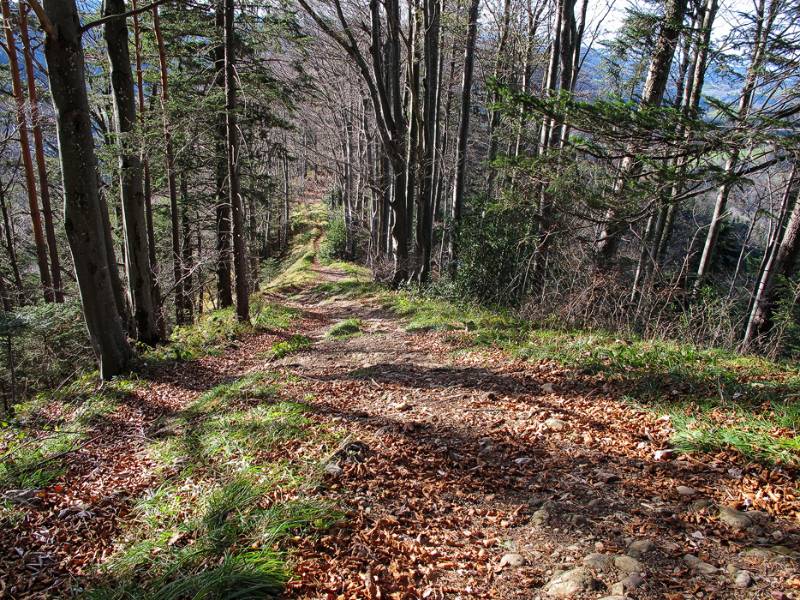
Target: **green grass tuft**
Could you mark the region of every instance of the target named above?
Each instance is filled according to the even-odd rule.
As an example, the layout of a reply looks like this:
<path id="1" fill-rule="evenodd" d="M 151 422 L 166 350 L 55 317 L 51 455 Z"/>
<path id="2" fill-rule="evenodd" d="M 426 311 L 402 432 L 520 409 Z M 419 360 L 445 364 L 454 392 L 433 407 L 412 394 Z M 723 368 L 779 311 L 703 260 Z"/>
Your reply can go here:
<path id="1" fill-rule="evenodd" d="M 338 322 L 332 326 L 327 333 L 327 336 L 333 338 L 344 338 L 353 336 L 361 332 L 362 324 L 359 319 L 351 318 Z"/>
<path id="2" fill-rule="evenodd" d="M 296 334 L 283 341 L 275 343 L 267 353 L 269 358 L 276 360 L 284 357 L 290 354 L 309 348 L 312 343 L 311 339 L 303 335 Z"/>

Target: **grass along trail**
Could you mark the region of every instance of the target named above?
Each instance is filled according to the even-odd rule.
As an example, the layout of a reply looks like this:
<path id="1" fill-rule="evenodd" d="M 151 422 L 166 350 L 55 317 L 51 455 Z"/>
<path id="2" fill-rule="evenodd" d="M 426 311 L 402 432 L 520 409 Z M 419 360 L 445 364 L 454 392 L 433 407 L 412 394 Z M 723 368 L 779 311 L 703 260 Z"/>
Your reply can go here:
<path id="1" fill-rule="evenodd" d="M 136 380 L 121 380 L 100 393 L 78 387 L 29 410 L 34 422 L 45 426 L 36 441 L 81 426 L 77 441 L 65 446 L 58 471 L 43 448 L 34 469 L 5 468 L 0 594 L 13 598 L 82 595 L 98 598 L 264 598 L 284 593 L 297 598 L 448 598 L 619 597 L 652 598 L 717 597 L 789 598 L 797 595 L 798 502 L 795 466 L 766 459 L 793 455 L 779 436 L 765 455 L 710 445 L 689 454 L 675 452 L 676 414 L 643 408 L 623 399 L 632 384 L 605 371 L 577 368 L 562 356 L 549 358 L 533 354 L 555 340 L 542 339 L 514 354 L 507 344 L 531 337 L 518 321 L 380 289 L 363 269 L 344 263 L 323 264 L 309 248 L 258 297 L 253 328 L 241 331 L 230 313 L 207 316 L 200 326 L 181 331 L 166 356 L 152 356 Z M 637 391 L 645 378 L 633 368 Z"/>

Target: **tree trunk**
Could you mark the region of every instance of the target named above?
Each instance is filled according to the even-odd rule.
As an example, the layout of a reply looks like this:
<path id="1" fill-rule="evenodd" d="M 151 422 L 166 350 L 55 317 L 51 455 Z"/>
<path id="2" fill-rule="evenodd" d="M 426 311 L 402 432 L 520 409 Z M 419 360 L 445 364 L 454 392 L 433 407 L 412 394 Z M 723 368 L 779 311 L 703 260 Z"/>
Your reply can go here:
<path id="1" fill-rule="evenodd" d="M 499 82 L 503 79 L 505 67 L 505 54 L 510 30 L 511 8 L 511 0 L 504 0 L 503 9 L 503 16 L 500 26 L 498 45 L 493 68 L 493 78 Z M 497 130 L 500 124 L 500 114 L 498 110 L 491 108 L 490 112 L 488 126 L 489 145 L 487 161 L 489 165 L 489 169 L 487 181 L 487 197 L 492 200 L 494 192 L 494 184 L 496 176 L 496 171 L 492 164 L 496 158 L 498 143 Z M 490 96 L 490 104 L 496 103 L 499 99 L 498 93 L 494 90 Z"/>
<path id="2" fill-rule="evenodd" d="M 793 165 L 792 173 L 787 184 L 783 203 L 790 215 L 782 236 L 776 236 L 776 247 L 765 264 L 759 279 L 742 344 L 745 349 L 758 343 L 759 338 L 764 336 L 772 329 L 772 317 L 781 288 L 780 279 L 790 277 L 794 272 L 800 247 L 800 203 L 797 198 L 799 192 L 797 166 Z"/>
<path id="3" fill-rule="evenodd" d="M 754 91 L 766 56 L 769 37 L 781 0 L 771 0 L 765 18 L 765 0 L 758 0 L 756 11 L 756 26 L 752 56 L 742 89 L 736 119 L 739 125 L 745 122 L 750 110 Z M 713 213 L 708 229 L 702 254 L 697 269 L 693 286 L 693 295 L 697 294 L 702 286 L 711 266 L 721 225 L 727 211 L 727 204 L 730 193 L 734 185 L 734 176 L 740 160 L 740 149 L 736 148 L 727 159 L 724 172 L 725 179 L 718 191 Z"/>
<path id="4" fill-rule="evenodd" d="M 135 150 L 132 137 L 136 122 L 136 114 L 133 79 L 130 61 L 127 24 L 125 18 L 116 18 L 105 22 L 104 30 L 109 62 L 116 124 L 118 132 L 120 183 L 123 232 L 124 236 L 125 264 L 130 296 L 133 304 L 133 313 L 137 340 L 153 346 L 160 339 L 156 307 L 152 297 L 153 287 L 149 256 L 141 162 Z M 126 9 L 124 0 L 104 0 L 104 16 L 124 14 Z"/>
<path id="5" fill-rule="evenodd" d="M 233 285 L 231 271 L 232 256 L 231 251 L 231 206 L 225 188 L 225 182 L 227 175 L 226 115 L 222 110 L 215 132 L 216 138 L 215 152 L 216 160 L 215 188 L 216 202 L 216 228 L 217 236 L 216 240 L 217 260 L 216 264 L 218 301 L 221 308 L 226 308 L 233 305 Z M 215 7 L 215 26 L 219 36 L 219 42 L 212 51 L 215 68 L 215 83 L 224 93 L 225 85 L 224 8 L 224 0 L 218 0 Z"/>
<path id="6" fill-rule="evenodd" d="M 640 104 L 644 107 L 656 107 L 661 105 L 666 88 L 678 39 L 683 26 L 683 21 L 688 0 L 667 0 L 663 21 L 651 59 Z M 605 224 L 597 242 L 596 265 L 602 269 L 610 268 L 615 257 L 626 222 L 617 209 L 612 207 L 606 213 Z M 623 159 L 614 189 L 614 199 L 620 199 L 624 192 L 627 181 L 638 174 L 639 166 L 632 155 L 627 155 Z"/>
<path id="7" fill-rule="evenodd" d="M 236 111 L 237 107 L 235 71 L 234 36 L 234 0 L 224 0 L 224 43 L 226 135 L 229 201 L 232 208 L 232 221 L 234 254 L 233 258 L 236 281 L 236 307 L 238 320 L 249 323 L 249 289 L 247 275 L 246 235 L 244 230 L 242 202 L 240 194 L 239 165 L 239 148 Z"/>
<path id="8" fill-rule="evenodd" d="M 433 213 L 437 156 L 439 137 L 439 94 L 440 40 L 441 36 L 440 25 L 442 7 L 441 0 L 424 0 L 424 62 L 425 66 L 423 120 L 423 173 L 421 189 L 421 199 L 418 217 L 419 223 L 419 243 L 421 251 L 419 274 L 419 283 L 426 284 L 430 278 L 433 237 Z"/>
<path id="9" fill-rule="evenodd" d="M 290 227 L 290 187 L 288 163 L 288 157 L 286 151 L 284 151 L 282 159 L 283 191 L 281 234 L 281 250 L 286 251 L 289 245 Z"/>
<path id="10" fill-rule="evenodd" d="M 190 203 L 188 189 L 185 172 L 180 172 L 181 208 L 182 246 L 182 258 L 181 262 L 182 270 L 182 286 L 184 306 L 182 311 L 188 324 L 193 322 L 193 311 L 192 270 L 193 256 L 190 214 L 189 207 Z"/>
<path id="11" fill-rule="evenodd" d="M 471 104 L 471 93 L 473 74 L 475 47 L 477 33 L 478 15 L 480 0 L 472 0 L 468 14 L 468 26 L 464 57 L 464 65 L 462 77 L 461 102 L 460 114 L 456 146 L 452 210 L 452 226 L 449 249 L 450 271 L 451 277 L 456 274 L 458 266 L 458 245 L 462 222 L 463 202 L 465 187 L 467 145 L 468 141 Z"/>
<path id="12" fill-rule="evenodd" d="M 183 293 L 181 256 L 180 251 L 180 221 L 178 205 L 174 153 L 171 128 L 167 111 L 169 95 L 168 76 L 168 69 L 164 39 L 161 30 L 158 6 L 154 6 L 152 10 L 153 18 L 153 27 L 157 43 L 159 59 L 161 88 L 160 95 L 163 119 L 163 130 L 165 149 L 165 165 L 170 203 L 171 221 L 171 234 L 173 261 L 173 275 L 175 283 L 175 300 L 176 322 L 183 325 L 186 321 L 183 309 L 185 304 Z"/>
<path id="13" fill-rule="evenodd" d="M 99 359 L 101 376 L 105 379 L 122 372 L 127 368 L 132 353 L 124 332 L 122 320 L 115 303 L 110 274 L 111 268 L 105 246 L 105 233 L 99 191 L 97 166 L 88 100 L 85 84 L 85 70 L 78 13 L 74 0 L 44 0 L 44 10 L 53 29 L 46 36 L 45 48 L 51 92 L 56 110 L 59 147 L 65 199 L 65 227 L 72 254 L 87 327 L 93 347 Z"/>
<path id="14" fill-rule="evenodd" d="M 44 152 L 44 148 L 32 55 L 28 31 L 27 12 L 29 8 L 27 4 L 20 3 L 19 12 L 20 35 L 23 47 L 32 130 L 34 139 L 34 146 L 42 205 L 42 214 L 44 218 L 44 226 L 49 254 L 52 283 L 55 301 L 60 303 L 64 301 L 64 295 L 62 287 L 61 270 L 54 225 L 47 171 Z"/>
<path id="15" fill-rule="evenodd" d="M 13 241 L 13 233 L 9 214 L 5 199 L 5 189 L 4 184 L 0 180 L 0 209 L 2 213 L 4 229 L 4 234 L 9 260 L 11 266 L 18 295 L 18 303 L 24 302 L 24 286 L 21 277 L 17 259 L 15 247 Z"/>
<path id="16" fill-rule="evenodd" d="M 162 304 L 161 290 L 158 278 L 160 270 L 157 257 L 152 208 L 152 188 L 146 144 L 142 143 L 140 152 L 142 167 L 144 203 L 148 245 L 148 255 L 150 266 L 152 289 L 152 300 L 156 315 L 159 337 L 163 339 L 166 337 L 166 326 Z M 134 43 L 136 67 L 139 120 L 142 137 L 145 132 L 145 104 L 142 59 L 142 44 L 139 17 L 136 12 L 133 16 Z M 137 10 L 137 0 L 132 0 L 132 9 Z"/>
<path id="17" fill-rule="evenodd" d="M 12 91 L 16 106 L 16 112 L 21 155 L 25 174 L 26 186 L 32 225 L 37 261 L 44 298 L 48 302 L 53 302 L 55 298 L 47 257 L 47 247 L 44 236 L 38 204 L 35 174 L 29 146 L 27 119 L 25 109 L 25 99 L 21 81 L 12 21 L 8 0 L 0 0 L 0 6 L 2 12 L 12 85 Z"/>

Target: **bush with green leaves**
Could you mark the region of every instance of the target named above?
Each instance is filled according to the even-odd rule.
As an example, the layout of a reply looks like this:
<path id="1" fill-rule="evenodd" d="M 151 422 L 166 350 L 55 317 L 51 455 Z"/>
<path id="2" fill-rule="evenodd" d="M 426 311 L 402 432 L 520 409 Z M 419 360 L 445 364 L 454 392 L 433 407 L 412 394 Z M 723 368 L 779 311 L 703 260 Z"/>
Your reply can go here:
<path id="1" fill-rule="evenodd" d="M 476 199 L 470 202 L 474 209 L 465 218 L 458 244 L 459 252 L 459 266 L 455 282 L 455 293 L 475 299 L 487 304 L 517 305 L 522 301 L 529 284 L 525 276 L 525 266 L 532 255 L 531 229 L 534 218 L 529 208 L 512 201 L 489 203 L 481 199 Z"/>
<path id="2" fill-rule="evenodd" d="M 321 244 L 320 253 L 321 257 L 328 260 L 345 259 L 351 258 L 348 252 L 348 234 L 346 224 L 344 218 L 340 216 L 336 216 L 331 219 L 328 225 L 325 238 Z"/>

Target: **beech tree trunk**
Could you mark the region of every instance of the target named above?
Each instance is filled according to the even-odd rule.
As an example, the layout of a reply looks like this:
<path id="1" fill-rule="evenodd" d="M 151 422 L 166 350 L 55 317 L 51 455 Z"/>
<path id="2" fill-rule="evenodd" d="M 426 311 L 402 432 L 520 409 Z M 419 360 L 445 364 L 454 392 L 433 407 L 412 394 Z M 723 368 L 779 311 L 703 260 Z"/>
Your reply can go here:
<path id="1" fill-rule="evenodd" d="M 43 231 L 37 196 L 36 180 L 30 151 L 24 93 L 21 81 L 11 14 L 8 0 L 0 0 L 0 6 L 2 12 L 12 85 L 12 91 L 16 106 L 16 112 L 21 155 L 23 164 L 37 261 L 44 298 L 48 302 L 53 302 L 55 298 L 47 257 L 47 247 Z"/>
<path id="2" fill-rule="evenodd" d="M 425 67 L 423 117 L 422 121 L 423 133 L 423 167 L 421 187 L 421 199 L 418 217 L 419 223 L 419 244 L 421 251 L 419 273 L 419 282 L 423 284 L 428 282 L 430 278 L 433 237 L 433 213 L 435 188 L 435 180 L 439 135 L 440 24 L 442 8 L 441 0 L 425 0 L 424 9 L 424 61 Z"/>
<path id="3" fill-rule="evenodd" d="M 233 241 L 234 253 L 233 259 L 236 282 L 236 305 L 237 315 L 240 321 L 249 322 L 249 290 L 247 272 L 246 234 L 244 229 L 242 201 L 240 194 L 239 167 L 239 148 L 236 111 L 237 105 L 235 73 L 234 34 L 234 0 L 224 0 L 224 43 L 226 115 L 226 131 L 229 199 L 232 210 Z"/>
<path id="4" fill-rule="evenodd" d="M 461 104 L 456 147 L 452 210 L 452 223 L 449 250 L 449 269 L 452 277 L 456 274 L 458 266 L 458 252 L 459 236 L 461 231 L 466 172 L 466 160 L 471 104 L 471 92 L 473 76 L 475 46 L 477 33 L 477 25 L 480 0 L 472 0 L 468 14 L 467 36 L 465 45 L 461 92 Z"/>
<path id="5" fill-rule="evenodd" d="M 81 41 L 80 23 L 75 0 L 44 0 L 44 11 L 50 22 L 45 44 L 50 86 L 56 113 L 59 148 L 65 200 L 65 227 L 72 254 L 86 323 L 92 345 L 98 357 L 101 377 L 105 379 L 122 372 L 127 368 L 132 352 L 125 335 L 122 318 L 116 307 L 111 277 L 111 267 L 105 245 L 105 235 L 99 187 L 97 166 L 88 99 L 86 90 L 84 57 Z"/>
<path id="6" fill-rule="evenodd" d="M 150 265 L 141 162 L 134 146 L 132 137 L 136 122 L 136 113 L 132 72 L 130 61 L 127 24 L 125 18 L 116 18 L 105 22 L 104 31 L 109 61 L 116 126 L 118 135 L 122 225 L 124 237 L 125 265 L 137 340 L 153 346 L 160 339 L 156 307 L 152 297 L 153 285 Z M 124 0 L 104 0 L 104 16 L 125 14 L 126 9 Z"/>
<path id="7" fill-rule="evenodd" d="M 19 10 L 20 35 L 23 47 L 31 122 L 34 141 L 34 147 L 39 183 L 39 188 L 42 205 L 42 215 L 44 219 L 44 226 L 49 254 L 52 285 L 55 301 L 60 303 L 64 301 L 64 295 L 62 287 L 61 270 L 54 225 L 47 171 L 44 152 L 44 148 L 31 46 L 28 31 L 27 12 L 29 8 L 27 4 L 20 3 Z"/>

